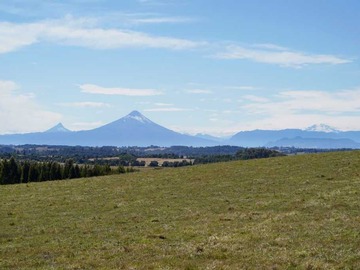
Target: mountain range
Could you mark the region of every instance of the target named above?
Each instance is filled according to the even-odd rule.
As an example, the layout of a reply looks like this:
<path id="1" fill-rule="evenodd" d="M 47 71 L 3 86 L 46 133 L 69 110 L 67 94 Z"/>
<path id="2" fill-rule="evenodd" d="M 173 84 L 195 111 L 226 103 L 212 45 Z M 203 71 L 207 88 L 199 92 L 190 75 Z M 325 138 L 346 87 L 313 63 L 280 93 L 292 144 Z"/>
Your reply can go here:
<path id="1" fill-rule="evenodd" d="M 232 136 L 228 142 L 231 145 L 239 145 L 247 147 L 257 147 L 261 146 L 270 147 L 289 147 L 308 148 L 331 149 L 349 148 L 354 149 L 360 149 L 360 131 L 348 131 L 344 132 L 331 128 L 324 129 L 324 125 L 317 125 L 304 130 L 298 129 L 268 130 L 264 130 L 242 131 Z"/>
<path id="2" fill-rule="evenodd" d="M 207 146 L 216 145 L 216 142 L 203 138 L 182 134 L 163 127 L 153 122 L 137 111 L 134 111 L 129 114 L 115 121 L 95 129 L 83 131 L 71 131 L 67 129 L 60 123 L 45 132 L 41 132 L 21 134 L 0 135 L 0 144 L 16 144 L 14 145 L 27 144 L 56 145 L 68 145 L 72 146 L 76 145 L 85 146 L 148 146 L 152 145 L 165 146 L 179 145 L 190 146 Z"/>
<path id="3" fill-rule="evenodd" d="M 134 111 L 129 114 L 117 120 L 105 125 L 91 130 L 79 131 L 72 131 L 66 128 L 60 123 L 53 127 L 43 132 L 39 132 L 22 134 L 14 134 L 0 135 L 0 144 L 14 145 L 29 144 L 47 145 L 114 146 L 148 146 L 152 145 L 163 146 L 173 146 L 178 145 L 199 147 L 200 146 L 231 145 L 249 147 L 272 147 L 276 146 L 283 147 L 316 148 L 323 148 L 330 149 L 345 148 L 360 149 L 360 131 L 352 131 L 342 132 L 324 124 L 314 125 L 304 130 L 299 129 L 265 130 L 241 131 L 229 138 L 219 138 L 204 134 L 198 134 L 194 136 L 179 133 L 166 128 L 155 123 L 137 111 Z"/>

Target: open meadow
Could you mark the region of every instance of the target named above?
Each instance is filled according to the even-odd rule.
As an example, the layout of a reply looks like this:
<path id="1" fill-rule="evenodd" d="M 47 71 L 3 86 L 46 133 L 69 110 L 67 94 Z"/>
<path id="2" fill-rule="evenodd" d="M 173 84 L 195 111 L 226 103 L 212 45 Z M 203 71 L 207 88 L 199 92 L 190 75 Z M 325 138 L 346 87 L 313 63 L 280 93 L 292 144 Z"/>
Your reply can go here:
<path id="1" fill-rule="evenodd" d="M 180 168 L 152 169 L 135 173 L 91 178 L 13 185 L 0 186 L 0 269 L 360 269 L 360 151 L 293 156 L 192 166 Z"/>

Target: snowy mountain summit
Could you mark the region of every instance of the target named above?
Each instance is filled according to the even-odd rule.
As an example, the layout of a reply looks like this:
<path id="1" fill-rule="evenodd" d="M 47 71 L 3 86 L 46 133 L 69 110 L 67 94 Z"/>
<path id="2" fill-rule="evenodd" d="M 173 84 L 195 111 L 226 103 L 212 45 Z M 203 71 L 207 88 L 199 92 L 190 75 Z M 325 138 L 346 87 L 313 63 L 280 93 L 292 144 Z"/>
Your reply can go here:
<path id="1" fill-rule="evenodd" d="M 128 120 L 134 120 L 144 124 L 147 123 L 154 123 L 139 112 L 137 111 L 132 111 L 131 113 L 122 118 L 122 119 L 124 122 Z"/>
<path id="2" fill-rule="evenodd" d="M 49 133 L 60 133 L 71 132 L 70 130 L 64 127 L 62 123 L 58 123 L 57 125 L 53 127 L 46 131 L 44 132 Z"/>
<path id="3" fill-rule="evenodd" d="M 340 131 L 336 129 L 335 128 L 325 124 L 315 124 L 305 129 L 305 131 L 321 132 L 332 133 L 339 133 Z"/>

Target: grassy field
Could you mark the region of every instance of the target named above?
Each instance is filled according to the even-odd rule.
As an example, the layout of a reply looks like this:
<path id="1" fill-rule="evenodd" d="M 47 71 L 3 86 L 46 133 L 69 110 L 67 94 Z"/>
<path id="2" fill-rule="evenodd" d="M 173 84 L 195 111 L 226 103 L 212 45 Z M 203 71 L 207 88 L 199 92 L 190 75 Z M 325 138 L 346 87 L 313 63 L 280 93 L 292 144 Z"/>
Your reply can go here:
<path id="1" fill-rule="evenodd" d="M 360 152 L 350 152 L 319 154 L 234 162 L 169 169 L 148 170 L 130 174 L 86 179 L 5 186 L 0 186 L 0 269 L 360 269 Z"/>

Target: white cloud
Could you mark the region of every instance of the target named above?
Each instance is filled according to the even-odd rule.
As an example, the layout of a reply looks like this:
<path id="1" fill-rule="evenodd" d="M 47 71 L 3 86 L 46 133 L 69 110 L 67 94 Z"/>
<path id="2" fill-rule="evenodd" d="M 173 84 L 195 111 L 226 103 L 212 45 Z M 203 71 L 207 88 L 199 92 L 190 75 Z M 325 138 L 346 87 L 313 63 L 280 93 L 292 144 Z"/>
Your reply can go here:
<path id="1" fill-rule="evenodd" d="M 112 28 L 109 29 L 98 26 L 96 19 L 89 19 L 85 18 L 75 19 L 70 16 L 60 20 L 47 20 L 31 23 L 18 23 L 0 22 L 0 53 L 5 53 L 17 50 L 23 47 L 40 42 L 52 42 L 58 44 L 83 47 L 95 49 L 114 49 L 128 47 L 139 47 L 173 49 L 187 49 L 196 47 L 202 44 L 190 40 L 151 35 L 145 33 Z"/>
<path id="2" fill-rule="evenodd" d="M 179 4 L 179 1 L 177 0 L 137 0 L 139 3 L 149 5 L 157 5 L 155 6 L 170 5 Z"/>
<path id="3" fill-rule="evenodd" d="M 269 101 L 268 99 L 263 97 L 252 95 L 247 95 L 243 96 L 244 99 L 255 102 L 260 103 L 264 103 Z"/>
<path id="4" fill-rule="evenodd" d="M 154 105 L 158 106 L 162 106 L 166 107 L 169 106 L 173 106 L 173 104 L 169 103 L 155 103 Z"/>
<path id="5" fill-rule="evenodd" d="M 71 107 L 86 108 L 97 108 L 110 107 L 110 104 L 101 102 L 74 102 L 70 103 L 61 103 L 60 105 L 67 107 Z"/>
<path id="6" fill-rule="evenodd" d="M 146 18 L 134 18 L 129 20 L 130 23 L 135 24 L 155 24 L 174 23 L 188 23 L 193 21 L 193 19 L 181 17 L 148 17 Z"/>
<path id="7" fill-rule="evenodd" d="M 248 129 L 255 128 L 273 128 L 277 129 L 282 128 L 304 128 L 316 123 L 326 123 L 344 130 L 355 129 L 360 129 L 360 88 L 353 90 L 343 90 L 335 92 L 317 91 L 283 91 L 274 96 L 272 100 L 268 99 L 263 101 L 254 99 L 249 103 L 240 106 L 248 115 L 252 115 L 254 120 L 248 125 Z"/>
<path id="8" fill-rule="evenodd" d="M 268 129 L 275 130 L 289 128 L 295 128 L 304 129 L 315 124 L 320 123 L 324 123 L 331 126 L 343 131 L 350 130 L 360 130 L 360 116 L 339 116 L 335 117 L 323 115 L 315 114 L 290 114 L 288 115 L 270 115 L 260 119 L 256 119 L 252 121 L 249 121 L 240 125 L 234 125 L 233 129 L 234 133 L 240 130 Z"/>
<path id="9" fill-rule="evenodd" d="M 20 133 L 37 131 L 41 130 L 45 130 L 61 120 L 61 115 L 53 112 L 47 111 L 40 107 L 36 102 L 33 94 L 20 94 L 17 90 L 21 88 L 14 82 L 10 81 L 0 81 L 0 133 Z"/>
<path id="10" fill-rule="evenodd" d="M 316 64 L 329 64 L 333 65 L 349 63 L 351 60 L 331 55 L 317 54 L 310 54 L 294 51 L 275 45 L 263 44 L 258 50 L 259 44 L 248 48 L 241 46 L 228 46 L 225 52 L 218 54 L 214 57 L 222 59 L 245 59 L 261 63 L 274 64 L 279 65 L 284 67 L 288 67 L 299 68 L 307 65 Z"/>
<path id="11" fill-rule="evenodd" d="M 178 112 L 187 111 L 191 111 L 194 109 L 180 108 L 175 107 L 172 107 L 168 108 L 155 108 L 143 110 L 146 112 Z"/>
<path id="12" fill-rule="evenodd" d="M 107 24 L 111 23 L 114 25 L 132 26 L 145 25 L 168 24 L 180 24 L 196 22 L 198 19 L 188 17 L 172 16 L 164 16 L 160 14 L 156 13 L 143 13 L 135 12 L 137 13 L 120 12 L 116 11 L 114 12 L 106 13 L 105 15 L 98 17 L 97 16 L 98 20 Z"/>
<path id="13" fill-rule="evenodd" d="M 211 94 L 212 92 L 213 91 L 202 89 L 191 89 L 186 91 L 189 93 L 194 94 Z"/>
<path id="14" fill-rule="evenodd" d="M 232 103 L 233 101 L 233 99 L 229 98 L 226 98 L 222 99 L 222 102 L 227 103 Z"/>
<path id="15" fill-rule="evenodd" d="M 285 47 L 269 43 L 265 43 L 261 44 L 256 44 L 252 46 L 256 48 L 266 49 L 282 51 L 288 51 L 289 49 Z"/>
<path id="16" fill-rule="evenodd" d="M 226 89 L 231 90 L 237 90 L 250 91 L 259 89 L 259 88 L 252 86 L 248 86 L 244 85 L 246 86 L 230 86 L 226 87 Z"/>
<path id="17" fill-rule="evenodd" d="M 0 53 L 7 53 L 18 49 L 22 47 L 30 45 L 38 41 L 37 35 L 34 34 L 34 26 L 29 25 L 25 25 L 21 26 L 15 24 L 0 22 Z"/>
<path id="18" fill-rule="evenodd" d="M 244 106 L 253 113 L 257 113 L 282 112 L 286 113 L 290 112 L 297 113 L 302 113 L 308 111 L 314 111 L 319 113 L 326 114 L 356 113 L 360 113 L 360 90 L 344 90 L 332 93 L 321 91 L 284 91 L 279 93 L 276 100 L 270 101 L 266 103 L 252 103 Z"/>
<path id="19" fill-rule="evenodd" d="M 95 94 L 110 95 L 134 96 L 150 96 L 159 95 L 163 94 L 159 91 L 154 89 L 140 89 L 122 88 L 116 87 L 112 88 L 108 88 L 92 84 L 84 84 L 79 86 L 83 93 Z"/>
<path id="20" fill-rule="evenodd" d="M 7 95 L 11 95 L 13 91 L 17 90 L 19 87 L 15 82 L 11 81 L 1 81 L 0 79 L 0 88 L 1 92 L 0 93 L 2 96 Z"/>

